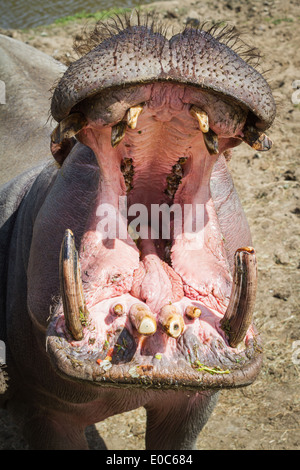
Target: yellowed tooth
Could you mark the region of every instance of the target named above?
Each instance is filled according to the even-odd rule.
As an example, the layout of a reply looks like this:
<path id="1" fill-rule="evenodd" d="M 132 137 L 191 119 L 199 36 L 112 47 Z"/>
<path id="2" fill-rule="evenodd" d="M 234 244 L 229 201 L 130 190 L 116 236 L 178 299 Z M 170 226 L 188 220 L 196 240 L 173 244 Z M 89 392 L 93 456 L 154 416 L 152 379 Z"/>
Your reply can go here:
<path id="1" fill-rule="evenodd" d="M 126 128 L 126 122 L 122 121 L 112 127 L 111 136 L 111 144 L 114 149 L 122 140 L 125 136 Z"/>
<path id="2" fill-rule="evenodd" d="M 203 134 L 204 142 L 208 151 L 210 155 L 215 155 L 219 153 L 218 138 L 217 133 L 216 135 L 212 129 L 210 129 L 209 132 Z"/>
<path id="3" fill-rule="evenodd" d="M 179 313 L 174 305 L 170 304 L 166 304 L 168 305 L 163 306 L 159 314 L 160 320 L 161 325 L 166 334 L 171 337 L 176 339 L 183 333 L 185 325 L 183 318 Z"/>
<path id="4" fill-rule="evenodd" d="M 116 304 L 113 309 L 114 314 L 120 316 L 124 314 L 124 309 L 122 304 Z"/>
<path id="5" fill-rule="evenodd" d="M 142 304 L 136 303 L 131 306 L 129 313 L 129 317 L 132 323 L 138 332 L 140 334 L 144 336 L 149 336 L 155 333 L 157 328 L 156 321 L 153 314 L 146 306 Z"/>
<path id="6" fill-rule="evenodd" d="M 207 133 L 209 130 L 209 125 L 208 116 L 206 112 L 197 107 L 198 106 L 193 105 L 190 110 L 190 114 L 198 120 L 199 125 L 200 129 L 203 133 Z"/>
<path id="7" fill-rule="evenodd" d="M 78 258 L 78 253 L 76 249 L 74 236 L 71 230 L 67 229 L 65 232 L 61 247 L 59 259 L 59 268 L 60 288 L 62 300 L 64 315 L 67 328 L 70 332 L 75 340 L 79 341 L 83 339 L 83 323 L 86 319 L 87 311 L 84 297 L 81 277 L 80 272 L 80 266 Z"/>
<path id="8" fill-rule="evenodd" d="M 142 105 L 139 105 L 132 107 L 128 110 L 127 115 L 127 123 L 128 125 L 131 129 L 135 129 L 136 127 L 138 118 L 141 113 L 143 109 L 143 107 Z"/>
<path id="9" fill-rule="evenodd" d="M 57 144 L 61 143 L 64 139 L 69 139 L 75 136 L 87 123 L 85 116 L 80 113 L 72 113 L 62 120 L 53 131 L 51 135 L 51 142 Z"/>
<path id="10" fill-rule="evenodd" d="M 258 151 L 267 151 L 267 150 L 271 149 L 273 143 L 272 141 L 266 134 L 262 133 L 257 129 L 253 126 L 248 125 L 243 129 L 244 137 L 241 139 L 247 144 L 254 149 Z"/>
<path id="11" fill-rule="evenodd" d="M 200 308 L 199 308 L 191 305 L 186 307 L 185 313 L 188 318 L 193 319 L 200 317 L 201 313 L 202 313 Z"/>
<path id="12" fill-rule="evenodd" d="M 226 311 L 220 322 L 221 327 L 228 337 L 229 345 L 233 348 L 238 347 L 239 343 L 243 342 L 246 336 L 248 330 L 251 324 L 254 310 L 257 287 L 257 264 L 255 251 L 252 246 L 240 247 L 235 253 L 234 262 L 234 268 L 232 288 L 229 303 Z"/>

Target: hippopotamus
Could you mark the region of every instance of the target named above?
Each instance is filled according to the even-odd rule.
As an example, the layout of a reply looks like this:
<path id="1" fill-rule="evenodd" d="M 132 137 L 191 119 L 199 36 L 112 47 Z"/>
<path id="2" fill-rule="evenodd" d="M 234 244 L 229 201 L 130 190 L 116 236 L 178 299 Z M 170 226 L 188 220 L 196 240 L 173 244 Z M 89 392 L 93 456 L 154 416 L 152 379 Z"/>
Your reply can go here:
<path id="1" fill-rule="evenodd" d="M 182 32 L 169 37 L 147 20 L 134 23 L 131 17 L 115 18 L 111 25 L 99 25 L 87 41 L 84 54 L 61 73 L 52 90 L 51 117 L 57 123 L 46 139 L 52 157 L 3 185 L 0 193 L 1 221 L 1 338 L 6 348 L 6 386 L 0 401 L 17 420 L 30 447 L 34 449 L 88 449 L 84 428 L 110 416 L 141 407 L 146 408 L 146 449 L 194 449 L 199 434 L 213 410 L 221 389 L 247 386 L 256 379 L 262 364 L 262 344 L 253 320 L 257 281 L 257 263 L 249 226 L 228 168 L 232 148 L 245 143 L 257 151 L 268 151 L 273 144 L 265 132 L 273 124 L 276 108 L 271 90 L 265 79 L 251 64 L 251 53 L 229 44 L 235 33 L 223 28 L 186 27 Z M 34 135 L 28 135 L 29 143 L 34 147 Z"/>

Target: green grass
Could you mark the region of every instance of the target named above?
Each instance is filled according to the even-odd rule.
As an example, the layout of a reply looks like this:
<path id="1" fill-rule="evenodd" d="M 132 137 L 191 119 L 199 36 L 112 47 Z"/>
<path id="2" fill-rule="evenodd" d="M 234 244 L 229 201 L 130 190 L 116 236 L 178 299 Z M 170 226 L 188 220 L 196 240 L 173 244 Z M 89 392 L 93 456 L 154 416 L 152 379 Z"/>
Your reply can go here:
<path id="1" fill-rule="evenodd" d="M 300 18 L 300 17 L 296 17 L 292 18 L 290 17 L 276 18 L 274 19 L 270 17 L 265 17 L 264 20 L 265 21 L 269 23 L 271 23 L 275 25 L 279 25 L 284 22 L 287 23 L 293 23 L 294 21 L 298 21 Z"/>
<path id="2" fill-rule="evenodd" d="M 94 13 L 89 13 L 84 10 L 74 14 L 75 15 L 71 15 L 56 19 L 54 22 L 57 25 L 61 26 L 66 24 L 72 22 L 84 19 L 92 19 L 96 21 L 104 20 L 116 14 L 122 14 L 131 10 L 128 8 L 111 8 L 113 9 L 98 11 Z"/>
<path id="3" fill-rule="evenodd" d="M 289 18 L 285 17 L 287 18 L 281 18 L 273 20 L 272 23 L 275 25 L 281 24 L 283 22 L 293 22 L 294 20 L 293 18 Z"/>

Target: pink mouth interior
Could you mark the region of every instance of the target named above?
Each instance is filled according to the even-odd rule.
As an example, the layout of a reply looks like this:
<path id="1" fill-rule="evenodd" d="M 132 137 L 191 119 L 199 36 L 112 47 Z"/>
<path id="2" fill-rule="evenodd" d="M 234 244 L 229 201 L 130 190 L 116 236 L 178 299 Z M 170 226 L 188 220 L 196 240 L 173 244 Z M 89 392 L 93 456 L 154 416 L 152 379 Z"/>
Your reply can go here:
<path id="1" fill-rule="evenodd" d="M 226 103 L 217 97 L 190 87 L 158 83 L 139 87 L 138 97 L 134 91 L 118 102 L 120 116 L 116 123 L 124 116 L 124 109 L 143 102 L 143 110 L 138 119 L 136 129 L 127 128 L 125 136 L 121 143 L 114 149 L 111 144 L 112 123 L 108 124 L 97 118 L 97 99 L 89 115 L 84 111 L 89 123 L 77 136 L 78 140 L 91 148 L 95 153 L 101 172 L 99 191 L 82 240 L 79 253 L 83 286 L 89 317 L 84 340 L 72 343 L 93 349 L 97 345 L 103 348 L 113 334 L 125 328 L 136 339 L 137 349 L 141 355 L 164 353 L 170 358 L 177 347 L 176 339 L 168 337 L 159 328 L 153 336 L 140 338 L 136 332 L 127 315 L 117 316 L 112 312 L 115 304 L 121 304 L 125 313 L 129 312 L 131 305 L 135 303 L 144 304 L 155 316 L 159 325 L 160 310 L 164 305 L 173 304 L 184 318 L 185 330 L 190 326 L 201 344 L 209 345 L 212 340 L 220 339 L 228 345 L 224 332 L 218 326 L 228 304 L 231 289 L 232 277 L 224 245 L 224 240 L 210 192 L 210 178 L 213 167 L 219 155 L 212 155 L 208 152 L 197 120 L 191 116 L 190 109 L 193 103 L 208 113 L 210 127 L 218 136 L 220 154 L 232 146 L 232 139 L 241 134 L 247 114 L 236 105 Z M 178 204 L 183 208 L 186 204 L 196 213 L 197 204 L 203 208 L 204 224 L 199 234 L 182 233 L 181 238 L 174 238 L 172 231 L 169 239 L 165 239 L 160 235 L 151 239 L 151 209 L 154 204 Z M 127 225 L 134 217 L 136 203 L 146 207 L 149 215 L 148 225 L 140 228 L 149 238 L 133 240 L 127 232 Z M 109 217 L 118 229 L 127 234 L 125 238 L 107 238 L 101 211 L 105 203 L 114 208 Z M 185 308 L 190 305 L 198 307 L 202 310 L 200 318 L 192 320 L 185 316 Z M 126 220 L 119 211 L 119 198 L 127 195 L 127 211 L 133 215 Z M 56 325 L 58 332 L 64 329 L 63 316 Z M 246 341 L 254 335 L 249 328 Z M 131 167 L 129 173 L 123 172 L 126 165 Z M 130 174 L 130 184 L 126 186 L 126 177 Z M 176 179 L 176 170 L 181 176 Z"/>

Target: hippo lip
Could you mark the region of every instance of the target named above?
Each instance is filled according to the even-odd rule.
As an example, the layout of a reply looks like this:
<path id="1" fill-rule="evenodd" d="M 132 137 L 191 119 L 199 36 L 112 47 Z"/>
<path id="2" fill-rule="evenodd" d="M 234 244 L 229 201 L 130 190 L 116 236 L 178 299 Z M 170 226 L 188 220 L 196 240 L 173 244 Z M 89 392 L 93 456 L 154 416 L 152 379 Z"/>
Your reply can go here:
<path id="1" fill-rule="evenodd" d="M 52 113 L 59 123 L 52 135 L 52 152 L 61 164 L 66 159 L 65 144 L 76 136 L 78 141 L 92 149 L 101 172 L 101 183 L 81 237 L 68 226 L 62 242 L 59 263 L 61 298 L 54 311 L 47 333 L 47 349 L 54 365 L 61 374 L 80 380 L 103 385 L 129 385 L 158 388 L 183 387 L 202 389 L 244 386 L 252 382 L 260 370 L 263 350 L 252 320 L 256 290 L 256 259 L 252 246 L 236 246 L 230 257 L 226 250 L 216 211 L 210 195 L 211 176 L 216 162 L 226 162 L 223 154 L 243 141 L 257 150 L 268 150 L 272 143 L 262 131 L 273 121 L 274 110 L 270 93 L 261 77 L 234 55 L 234 59 L 244 73 L 242 83 L 254 77 L 255 89 L 262 87 L 263 104 L 256 95 L 228 87 L 215 75 L 205 78 L 204 86 L 195 87 L 195 80 L 183 66 L 185 61 L 177 56 L 178 67 L 167 70 L 166 48 L 173 51 L 172 61 L 179 44 L 189 44 L 192 36 L 194 47 L 210 49 L 210 57 L 228 57 L 232 52 L 201 31 L 187 33 L 168 42 L 141 27 L 122 31 L 122 47 L 136 51 L 135 42 L 145 44 L 145 38 L 155 43 L 154 49 L 146 45 L 146 53 L 152 61 L 149 66 L 155 76 L 144 76 L 138 82 L 130 74 L 142 73 L 136 59 L 127 66 L 127 75 L 122 77 L 108 70 L 103 80 L 99 75 L 114 44 L 114 63 L 118 65 L 118 38 L 112 37 L 70 67 L 56 89 L 52 103 Z M 128 196 L 128 208 L 141 204 L 148 209 L 154 204 L 177 204 L 181 207 L 188 202 L 194 209 L 198 201 L 204 208 L 204 245 L 189 251 L 190 239 L 185 231 L 182 238 L 175 238 L 173 225 L 167 242 L 162 236 L 141 236 L 135 243 L 127 229 L 125 239 L 117 236 L 112 242 L 103 241 L 102 224 L 99 230 L 99 206 L 107 201 L 114 207 L 112 219 L 118 215 L 117 198 Z M 72 159 L 72 152 L 63 165 L 64 177 L 68 174 Z M 86 80 L 87 63 L 91 67 L 88 84 Z M 159 72 L 157 61 L 158 42 L 160 51 Z M 128 215 L 125 222 L 131 227 L 131 220 Z"/>

